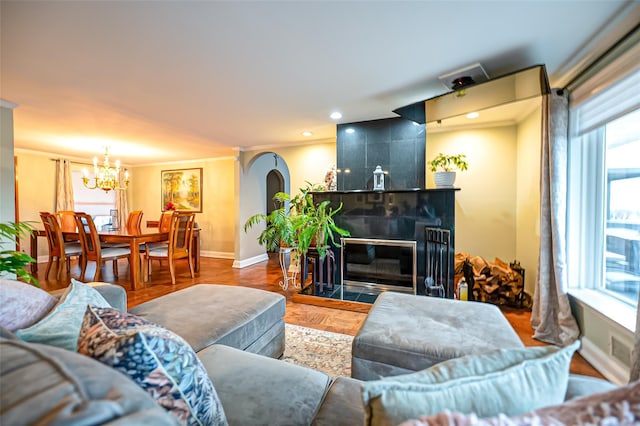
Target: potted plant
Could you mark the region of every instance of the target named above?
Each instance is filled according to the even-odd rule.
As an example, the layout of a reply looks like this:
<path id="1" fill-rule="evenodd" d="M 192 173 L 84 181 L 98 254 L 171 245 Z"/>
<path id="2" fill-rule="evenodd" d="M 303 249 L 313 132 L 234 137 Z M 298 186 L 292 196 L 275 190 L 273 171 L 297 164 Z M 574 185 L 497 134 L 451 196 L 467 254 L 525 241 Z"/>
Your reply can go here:
<path id="1" fill-rule="evenodd" d="M 447 155 L 440 152 L 435 158 L 428 163 L 432 172 L 434 172 L 434 181 L 437 188 L 452 188 L 455 181 L 456 175 L 455 169 L 456 170 L 464 171 L 468 169 L 468 164 L 465 154 Z"/>
<path id="2" fill-rule="evenodd" d="M 39 281 L 27 270 L 28 265 L 37 261 L 27 254 L 12 249 L 6 250 L 2 249 L 0 252 L 0 278 L 6 274 L 15 274 L 18 278 L 23 280 L 28 283 L 32 283 L 37 286 Z M 22 237 L 27 237 L 33 234 L 33 227 L 27 222 L 10 222 L 6 223 L 0 223 L 0 246 L 4 246 L 8 242 L 14 243 L 16 239 Z"/>

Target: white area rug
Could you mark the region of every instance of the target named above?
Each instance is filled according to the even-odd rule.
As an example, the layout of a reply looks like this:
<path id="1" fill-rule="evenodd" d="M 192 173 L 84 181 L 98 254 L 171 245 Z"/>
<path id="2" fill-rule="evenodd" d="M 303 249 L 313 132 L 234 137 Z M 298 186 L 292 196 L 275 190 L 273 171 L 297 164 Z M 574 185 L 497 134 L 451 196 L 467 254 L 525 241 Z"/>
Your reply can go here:
<path id="1" fill-rule="evenodd" d="M 294 325 L 286 324 L 285 350 L 283 360 L 298 365 L 306 366 L 324 372 L 332 377 L 341 376 L 351 377 L 351 349 L 353 337 L 348 335 L 318 330 Z"/>

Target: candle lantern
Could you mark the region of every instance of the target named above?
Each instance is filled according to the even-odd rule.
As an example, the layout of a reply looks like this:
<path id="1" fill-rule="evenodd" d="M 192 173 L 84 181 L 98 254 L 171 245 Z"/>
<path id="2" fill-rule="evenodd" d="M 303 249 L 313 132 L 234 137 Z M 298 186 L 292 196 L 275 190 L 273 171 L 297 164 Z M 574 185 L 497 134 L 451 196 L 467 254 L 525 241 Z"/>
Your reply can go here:
<path id="1" fill-rule="evenodd" d="M 384 190 L 384 173 L 379 164 L 374 171 L 373 173 L 374 175 L 374 179 L 373 190 Z"/>

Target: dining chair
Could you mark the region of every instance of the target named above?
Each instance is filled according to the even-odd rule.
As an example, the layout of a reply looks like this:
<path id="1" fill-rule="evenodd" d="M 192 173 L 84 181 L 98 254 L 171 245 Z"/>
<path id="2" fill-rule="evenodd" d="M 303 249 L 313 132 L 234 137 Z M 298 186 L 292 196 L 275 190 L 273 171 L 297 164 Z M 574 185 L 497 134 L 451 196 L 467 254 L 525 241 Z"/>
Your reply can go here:
<path id="1" fill-rule="evenodd" d="M 56 261 L 57 273 L 56 278 L 60 281 L 62 269 L 60 262 L 62 260 L 66 268 L 68 274 L 70 271 L 70 258 L 75 256 L 80 257 L 82 254 L 82 248 L 79 242 L 65 242 L 63 236 L 61 228 L 56 215 L 48 212 L 40 212 L 40 216 L 44 226 L 48 244 L 48 261 L 45 276 L 47 280 L 54 260 Z"/>
<path id="2" fill-rule="evenodd" d="M 76 213 L 75 218 L 82 247 L 81 268 L 81 279 L 83 281 L 88 261 L 92 261 L 96 263 L 96 270 L 92 281 L 97 281 L 100 277 L 102 264 L 109 260 L 113 260 L 113 270 L 115 278 L 118 278 L 117 264 L 117 260 L 121 258 L 125 258 L 129 259 L 131 253 L 129 247 L 108 247 L 102 248 L 99 236 L 93 220 L 91 216 L 85 213 Z"/>
<path id="3" fill-rule="evenodd" d="M 191 254 L 191 250 L 195 217 L 195 213 L 187 213 L 185 212 L 172 214 L 169 232 L 169 241 L 167 245 L 148 246 L 145 255 L 146 265 L 145 270 L 145 279 L 148 280 L 151 272 L 151 260 L 155 259 L 160 260 L 166 259 L 168 261 L 172 282 L 175 286 L 175 260 L 182 259 L 187 259 L 189 267 L 191 278 L 194 278 L 194 271 L 193 260 Z"/>
<path id="4" fill-rule="evenodd" d="M 132 230 L 140 229 L 141 227 L 142 222 L 143 212 L 142 210 L 134 210 L 129 213 L 127 219 L 126 227 L 129 232 Z"/>
<path id="5" fill-rule="evenodd" d="M 76 211 L 70 210 L 61 210 L 56 212 L 57 218 L 58 218 L 61 230 L 62 233 L 69 232 L 76 232 L 77 227 L 74 215 Z M 65 241 L 73 241 L 78 243 L 78 240 L 71 237 L 64 237 Z"/>

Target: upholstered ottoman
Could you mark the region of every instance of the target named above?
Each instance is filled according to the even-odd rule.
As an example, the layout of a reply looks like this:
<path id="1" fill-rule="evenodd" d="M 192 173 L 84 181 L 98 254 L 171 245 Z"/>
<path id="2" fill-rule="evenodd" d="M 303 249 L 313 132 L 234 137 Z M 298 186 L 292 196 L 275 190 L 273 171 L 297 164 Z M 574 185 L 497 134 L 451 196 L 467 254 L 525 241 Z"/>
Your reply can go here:
<path id="1" fill-rule="evenodd" d="M 497 306 L 484 303 L 454 300 L 389 292 L 384 292 L 376 300 L 362 326 L 354 339 L 352 349 L 352 377 L 364 380 L 372 380 L 421 370 L 443 361 L 470 354 L 476 354 L 499 348 L 520 348 L 524 346 L 518 336 Z"/>
<path id="2" fill-rule="evenodd" d="M 216 343 L 275 358 L 279 358 L 284 352 L 285 333 L 284 320 L 286 302 L 283 295 L 259 289 L 211 284 L 199 284 L 152 300 L 132 308 L 129 312 L 166 327 L 184 338 L 196 352 Z"/>

